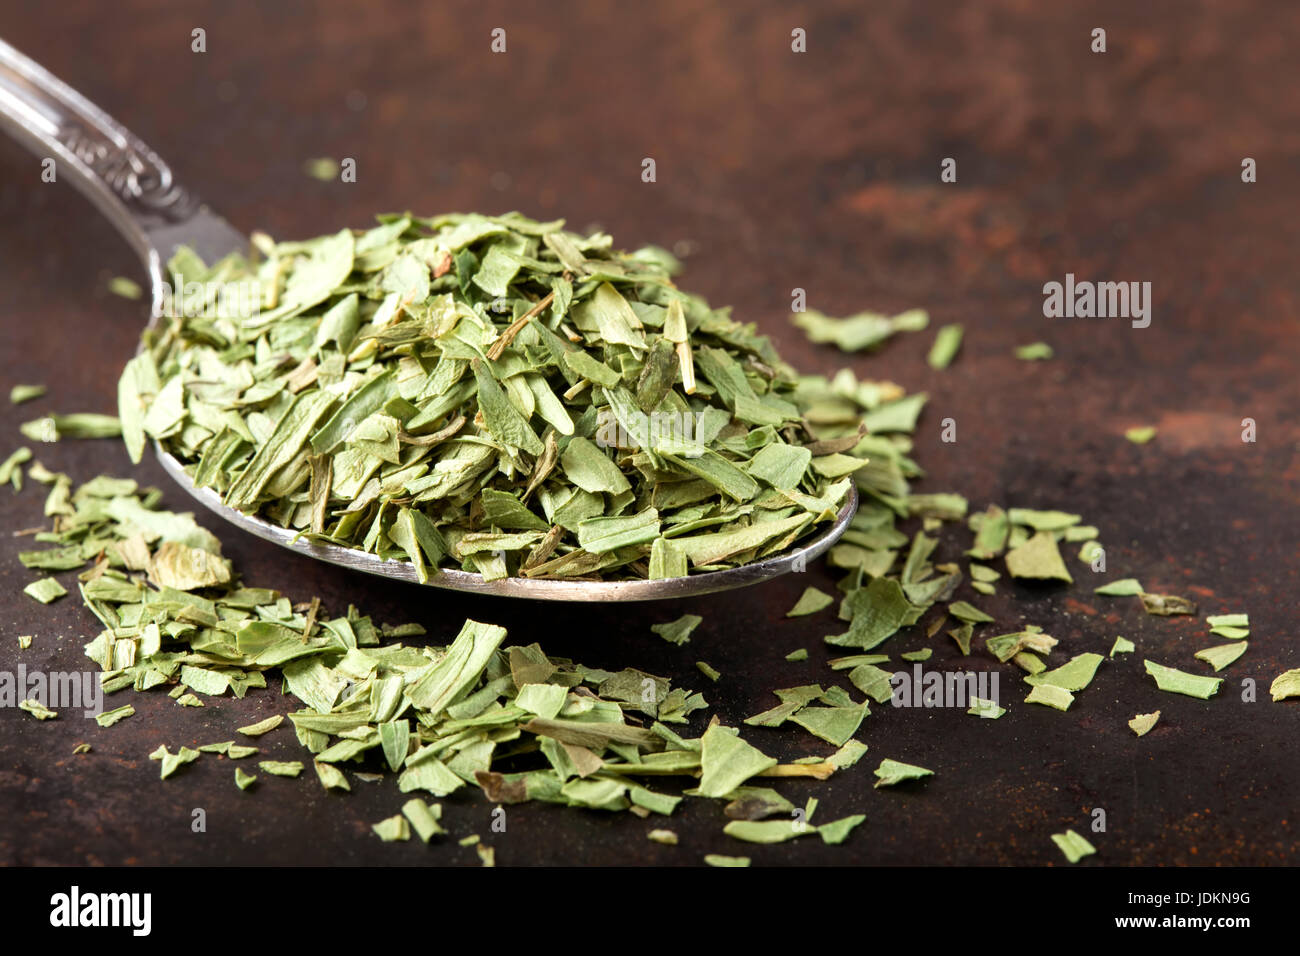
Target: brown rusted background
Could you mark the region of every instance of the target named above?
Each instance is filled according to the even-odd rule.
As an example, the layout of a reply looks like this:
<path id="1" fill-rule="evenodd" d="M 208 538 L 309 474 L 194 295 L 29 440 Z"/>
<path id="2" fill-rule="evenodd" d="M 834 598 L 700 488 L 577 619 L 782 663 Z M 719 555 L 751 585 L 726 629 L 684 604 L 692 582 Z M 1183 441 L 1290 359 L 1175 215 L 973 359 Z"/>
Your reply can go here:
<path id="1" fill-rule="evenodd" d="M 1149 619 L 1128 599 L 1092 598 L 1090 573 L 1069 556 L 1080 585 L 1070 591 L 1009 586 L 981 601 L 1005 630 L 1037 622 L 1073 653 L 1108 650 L 1117 633 L 1135 640 L 1139 653 L 1105 664 L 1068 714 L 1026 705 L 1014 672 L 1002 670 L 1007 716 L 995 723 L 951 710 L 875 710 L 860 734 L 872 750 L 858 767 L 827 782 L 783 785 L 791 799 L 820 798 L 819 821 L 861 811 L 869 820 L 845 845 L 746 846 L 723 836 L 721 807 L 688 800 L 669 822 L 538 805 L 510 808 L 506 834 L 489 832 L 491 805 L 469 790 L 444 801 L 451 836 L 434 844 L 382 845 L 368 828 L 403 802 L 392 781 L 327 795 L 311 774 L 236 791 L 230 762 L 207 757 L 162 784 L 148 751 L 231 738 L 234 727 L 287 708 L 277 689 L 187 710 L 160 694 L 128 695 L 138 715 L 108 730 L 70 713 L 41 724 L 14 710 L 0 711 L 0 861 L 23 863 L 477 864 L 454 838 L 481 833 L 502 863 L 694 864 L 707 852 L 746 854 L 759 863 L 1063 864 L 1048 835 L 1108 814 L 1089 864 L 1270 864 L 1296 861 L 1299 704 L 1268 701 L 1268 681 L 1297 665 L 1297 274 L 1300 12 L 1289 3 L 984 3 L 664 4 L 7 2 L 0 14 L 0 35 L 117 116 L 172 162 L 175 173 L 238 226 L 293 238 L 366 222 L 376 210 L 517 210 L 610 230 L 620 245 L 688 243 L 686 285 L 758 322 L 802 368 L 831 372 L 842 364 L 932 395 L 915 440 L 926 491 L 961 490 L 973 503 L 1075 509 L 1101 528 L 1112 570 L 1196 599 L 1204 612 L 1249 611 L 1250 648 L 1209 703 L 1160 693 L 1141 672 L 1142 657 L 1201 672 L 1192 652 L 1214 642 L 1201 618 Z M 804 586 L 833 584 L 822 567 L 750 590 L 667 605 L 529 606 L 370 580 L 299 558 L 210 520 L 248 580 L 341 609 L 353 600 L 384 621 L 420 620 L 442 642 L 469 616 L 508 625 L 512 639 L 603 667 L 639 666 L 701 690 L 728 723 L 771 705 L 771 689 L 833 678 L 820 637 L 837 629 L 831 614 L 783 619 Z M 36 159 L 0 141 L 0 384 L 48 382 L 49 396 L 17 409 L 0 405 L 0 453 L 20 443 L 16 424 L 46 411 L 112 411 L 117 375 L 145 319 L 145 307 L 107 294 L 110 276 L 143 276 L 127 247 L 67 184 L 42 185 Z M 97 625 L 72 595 L 45 610 L 17 592 L 30 578 L 7 531 L 40 523 L 40 491 L 0 492 L 0 669 L 78 670 Z M 927 307 L 932 329 L 856 358 L 807 344 L 787 322 L 792 288 L 829 313 Z M 1043 318 L 1041 285 L 1071 272 L 1085 279 L 1151 281 L 1155 303 L 1150 329 L 1118 320 Z M 127 473 L 166 487 L 173 508 L 186 503 L 151 459 L 134 472 L 116 441 L 38 447 L 40 460 L 77 478 Z M 887 756 L 935 769 L 925 785 L 874 792 L 870 770 Z M 951 369 L 933 373 L 923 362 L 935 327 L 963 322 L 967 341 Z M 755 742 L 787 760 L 830 748 L 797 730 L 752 732 Z M 311 156 L 355 157 L 357 183 L 318 183 L 300 169 Z M 706 619 L 686 648 L 669 647 L 647 628 L 690 610 Z M 1012 347 L 1042 339 L 1057 349 L 1054 362 L 1018 363 Z M 263 737 L 265 756 L 300 759 L 291 731 Z M 1138 741 L 1124 721 L 1159 707 L 1164 717 Z M 1145 448 L 1124 441 L 1124 428 L 1154 423 L 1160 436 Z M 930 667 L 959 666 L 954 646 L 941 635 Z M 647 842 L 646 831 L 666 824 L 681 835 L 677 848 Z M 939 183 L 941 158 L 958 160 L 958 184 Z M 1107 29 L 1108 53 L 1089 52 L 1091 28 Z M 694 671 L 699 658 L 723 672 L 715 687 Z M 489 52 L 492 28 L 507 29 L 508 53 Z M 958 421 L 957 443 L 938 441 L 944 417 Z M 808 53 L 790 52 L 792 28 L 807 30 Z M 1242 184 L 1240 162 L 1257 159 L 1259 182 Z M 640 182 L 642 158 L 656 159 L 658 182 Z M 1239 440 L 1244 417 L 1258 422 L 1258 443 Z M 206 809 L 207 833 L 190 832 L 193 808 Z M 207 30 L 207 53 L 190 52 L 195 27 Z M 897 637 L 887 651 L 921 647 L 923 637 Z M 1257 702 L 1242 702 L 1242 679 L 1256 681 Z M 783 656 L 802 645 L 812 659 L 792 665 Z M 938 557 L 951 560 L 965 543 L 952 537 Z"/>

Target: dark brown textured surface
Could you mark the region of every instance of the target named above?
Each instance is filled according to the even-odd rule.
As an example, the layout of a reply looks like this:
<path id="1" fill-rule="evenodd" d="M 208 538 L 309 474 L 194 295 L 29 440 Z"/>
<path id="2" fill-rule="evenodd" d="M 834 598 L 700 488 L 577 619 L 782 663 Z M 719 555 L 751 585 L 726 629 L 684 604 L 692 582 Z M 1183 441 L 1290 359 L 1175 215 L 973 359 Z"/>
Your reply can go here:
<path id="1" fill-rule="evenodd" d="M 475 791 L 444 801 L 452 836 L 482 833 L 502 864 L 695 862 L 708 852 L 752 855 L 756 863 L 1063 863 L 1048 835 L 1108 813 L 1092 864 L 1295 863 L 1300 809 L 1300 704 L 1268 701 L 1267 682 L 1300 662 L 1297 643 L 1298 401 L 1297 170 L 1300 166 L 1300 12 L 1287 3 L 984 3 L 977 10 L 908 2 L 747 5 L 743 15 L 686 4 L 303 4 L 8 2 L 0 13 L 0 35 L 127 123 L 236 226 L 293 238 L 365 222 L 375 210 L 518 210 L 611 230 L 620 245 L 691 243 L 683 284 L 759 323 L 802 368 L 829 371 L 842 364 L 932 395 L 915 439 L 926 491 L 957 490 L 984 504 L 1071 508 L 1101 528 L 1112 570 L 1199 600 L 1203 613 L 1250 612 L 1251 646 L 1210 702 L 1159 693 L 1141 671 L 1142 657 L 1201 672 L 1191 653 L 1211 643 L 1201 618 L 1147 618 L 1127 599 L 1093 598 L 1086 569 L 1071 591 L 1008 586 L 981 602 L 1006 628 L 1038 622 L 1070 653 L 1107 650 L 1117 633 L 1134 639 L 1139 653 L 1105 664 L 1068 713 L 1022 705 L 1018 679 L 1003 670 L 1004 719 L 984 722 L 953 710 L 875 710 L 860 735 L 872 748 L 861 765 L 826 782 L 783 785 L 794 801 L 817 795 L 820 821 L 862 811 L 869 820 L 845 845 L 746 846 L 723 836 L 721 808 L 689 800 L 668 823 L 539 805 L 510 808 L 506 834 L 489 832 L 491 806 Z M 311 774 L 236 791 L 230 762 L 208 757 L 161 784 L 149 750 L 230 739 L 232 728 L 286 708 L 273 689 L 188 710 L 161 695 L 132 695 L 138 715 L 108 730 L 69 714 L 47 723 L 0 711 L 0 861 L 24 863 L 478 863 L 472 847 L 380 844 L 368 828 L 403 802 L 391 781 L 327 795 Z M 728 723 L 768 706 L 771 688 L 831 679 L 820 638 L 836 628 L 830 615 L 782 619 L 806 584 L 832 585 L 822 567 L 747 591 L 668 605 L 549 607 L 466 597 L 362 578 L 294 556 L 208 520 L 248 580 L 341 609 L 353 600 L 382 621 L 420 620 L 441 643 L 470 615 L 596 667 L 639 666 L 701 689 Z M 35 159 L 0 141 L 0 384 L 48 382 L 47 398 L 0 414 L 0 457 L 20 441 L 15 426 L 43 411 L 112 411 L 117 375 L 144 321 L 144 307 L 106 294 L 109 276 L 142 274 L 127 248 L 67 184 L 42 185 Z M 923 364 L 932 331 L 891 343 L 878 357 L 848 357 L 806 343 L 787 323 L 791 288 L 830 313 L 918 306 L 968 329 L 961 357 L 939 374 Z M 0 539 L 0 668 L 80 669 L 96 623 L 72 596 L 44 610 L 16 591 L 32 576 Z M 1043 319 L 1041 285 L 1065 276 L 1153 282 L 1155 307 L 1148 330 L 1117 320 Z M 187 502 L 150 459 L 133 473 L 121 446 L 108 440 L 36 448 L 42 462 L 82 479 L 107 471 L 163 485 L 174 508 Z M 870 770 L 887 756 L 936 770 L 924 786 L 874 792 Z M 0 492 L 0 529 L 40 524 L 40 494 Z M 307 157 L 356 157 L 357 184 L 318 183 L 300 172 Z M 784 759 L 829 749 L 801 732 L 752 732 L 754 741 Z M 647 628 L 690 610 L 706 619 L 686 648 L 669 647 Z M 1010 349 L 1041 338 L 1057 349 L 1052 363 L 1020 364 Z M 266 756 L 301 758 L 290 730 L 264 737 Z M 1139 741 L 1123 722 L 1158 707 L 1162 722 Z M 1123 440 L 1126 426 L 1152 423 L 1161 433 L 1145 448 Z M 679 847 L 648 843 L 645 832 L 663 824 L 679 831 Z M 957 666 L 953 646 L 942 638 L 930 666 Z M 959 183 L 939 184 L 939 161 L 957 158 Z M 1107 28 L 1109 53 L 1089 53 L 1089 30 Z M 1240 183 L 1242 156 L 1259 160 L 1259 183 Z M 489 30 L 507 28 L 508 53 L 490 54 Z M 790 53 L 791 28 L 808 30 L 808 54 Z M 694 672 L 700 658 L 724 673 L 715 687 Z M 939 442 L 942 418 L 957 419 L 958 443 Z M 207 54 L 190 53 L 192 28 L 207 29 Z M 1258 443 L 1240 442 L 1242 418 L 1258 421 Z M 640 182 L 642 158 L 657 160 L 658 183 Z M 206 809 L 207 833 L 191 833 L 192 808 Z M 1258 702 L 1241 701 L 1243 678 L 1257 681 Z M 789 665 L 783 655 L 804 645 L 812 660 Z M 897 637 L 886 650 L 909 650 L 923 639 Z"/>

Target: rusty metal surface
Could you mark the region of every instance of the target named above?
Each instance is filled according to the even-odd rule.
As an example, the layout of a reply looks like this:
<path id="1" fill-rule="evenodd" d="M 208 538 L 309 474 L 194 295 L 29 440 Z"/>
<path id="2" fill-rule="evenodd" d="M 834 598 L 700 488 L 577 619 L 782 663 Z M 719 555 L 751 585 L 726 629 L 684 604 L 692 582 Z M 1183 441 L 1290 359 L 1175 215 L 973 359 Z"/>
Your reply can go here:
<path id="1" fill-rule="evenodd" d="M 1039 622 L 1071 652 L 1108 649 L 1117 633 L 1135 640 L 1139 654 L 1105 665 L 1067 714 L 1026 705 L 1004 669 L 1005 718 L 986 722 L 957 711 L 876 707 L 859 734 L 872 749 L 859 766 L 826 782 L 783 785 L 792 801 L 818 796 L 821 821 L 861 811 L 869 820 L 845 845 L 746 846 L 723 836 L 721 808 L 687 800 L 672 820 L 679 847 L 647 842 L 654 821 L 535 804 L 510 808 L 506 834 L 489 831 L 491 808 L 476 791 L 444 800 L 451 835 L 482 834 L 502 863 L 693 864 L 706 852 L 747 854 L 758 863 L 1061 864 L 1048 835 L 1108 814 L 1089 864 L 1294 864 L 1300 806 L 1300 704 L 1268 701 L 1267 682 L 1299 663 L 1296 534 L 1300 519 L 1297 230 L 1300 11 L 1286 3 L 984 3 L 973 9 L 905 2 L 747 5 L 744 15 L 682 2 L 630 8 L 614 4 L 297 4 L 22 3 L 0 11 L 0 35 L 129 124 L 235 225 L 291 238 L 364 223 L 375 210 L 512 209 L 606 227 L 621 244 L 690 242 L 684 285 L 761 323 L 795 364 L 826 372 L 844 364 L 931 394 L 915 440 L 924 491 L 961 490 L 972 502 L 1074 509 L 1101 529 L 1110 564 L 1155 589 L 1193 596 L 1205 612 L 1249 611 L 1250 647 L 1211 702 L 1159 693 L 1140 670 L 1142 656 L 1198 671 L 1191 652 L 1210 643 L 1202 618 L 1147 618 L 1129 600 L 1092 598 L 1088 581 L 1069 591 L 1006 585 L 982 603 L 1007 628 Z M 190 710 L 161 695 L 132 695 L 138 715 L 108 730 L 69 715 L 44 723 L 0 710 L 0 861 L 27 864 L 478 864 L 471 847 L 381 844 L 368 830 L 404 800 L 391 781 L 325 794 L 310 774 L 237 791 L 229 761 L 206 758 L 161 784 L 149 750 L 230 739 L 232 728 L 287 708 L 272 689 Z M 424 590 L 316 564 L 212 523 L 247 580 L 340 609 L 355 600 L 381 621 L 420 620 L 442 642 L 469 616 L 506 625 L 512 638 L 601 667 L 639 666 L 701 690 L 728 723 L 771 705 L 770 689 L 831 679 L 821 638 L 836 627 L 829 615 L 783 619 L 805 585 L 834 582 L 822 566 L 747 590 L 658 605 L 546 606 Z M 42 411 L 111 411 L 117 375 L 145 318 L 142 306 L 106 294 L 109 276 L 138 274 L 132 253 L 68 186 L 41 184 L 38 165 L 16 144 L 0 142 L 0 384 L 47 382 L 46 400 L 0 411 L 1 453 L 20 443 L 16 425 Z M 96 624 L 72 596 L 44 609 L 17 592 L 30 579 L 9 536 L 0 539 L 0 669 L 79 669 Z M 792 287 L 830 313 L 919 306 L 968 330 L 961 357 L 944 373 L 923 363 L 932 333 L 905 337 L 868 358 L 808 345 L 787 323 Z M 1082 278 L 1152 281 L 1153 323 L 1140 331 L 1119 320 L 1043 318 L 1041 286 L 1070 272 Z M 39 446 L 39 459 L 78 478 L 127 473 L 169 487 L 154 460 L 134 471 L 115 441 Z M 920 788 L 873 791 L 870 771 L 884 756 L 924 764 L 937 774 Z M 40 525 L 40 493 L 0 491 L 0 529 Z M 357 158 L 356 184 L 318 183 L 300 169 L 314 155 Z M 782 759 L 827 751 L 814 737 L 755 730 L 754 740 Z M 661 642 L 647 627 L 689 611 L 706 619 L 684 649 Z M 1041 338 L 1057 350 L 1054 362 L 1018 363 L 1011 348 Z M 288 730 L 263 738 L 267 757 L 303 756 Z M 1162 722 L 1139 742 L 1124 721 L 1158 707 Z M 1126 426 L 1151 423 L 1161 432 L 1144 448 L 1123 440 Z M 958 666 L 952 642 L 937 637 L 931 667 Z M 1089 53 L 1089 30 L 1107 28 L 1109 53 Z M 939 161 L 957 158 L 958 184 L 939 184 Z M 490 54 L 489 32 L 507 28 L 508 53 Z M 791 28 L 808 30 L 808 54 L 790 52 Z M 1244 156 L 1259 161 L 1259 183 L 1240 182 Z M 700 658 L 724 674 L 712 687 L 693 668 Z M 958 442 L 939 441 L 942 418 L 957 419 Z M 189 52 L 193 28 L 207 29 L 207 53 Z M 640 182 L 642 158 L 656 158 L 658 182 Z M 1245 417 L 1259 423 L 1256 444 L 1239 440 Z M 1258 702 L 1242 702 L 1242 678 L 1257 681 Z M 190 831 L 193 808 L 206 809 L 207 832 Z M 796 647 L 810 648 L 806 663 L 783 660 Z M 895 637 L 894 652 L 922 643 Z"/>

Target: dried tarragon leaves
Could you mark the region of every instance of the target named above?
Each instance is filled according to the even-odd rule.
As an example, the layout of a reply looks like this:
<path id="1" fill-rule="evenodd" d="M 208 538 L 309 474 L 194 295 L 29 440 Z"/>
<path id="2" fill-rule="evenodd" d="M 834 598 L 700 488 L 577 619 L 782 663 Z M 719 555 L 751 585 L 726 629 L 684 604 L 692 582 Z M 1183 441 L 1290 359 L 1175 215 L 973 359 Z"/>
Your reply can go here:
<path id="1" fill-rule="evenodd" d="M 311 752 L 317 779 L 327 789 L 350 790 L 349 775 L 366 759 L 396 774 L 399 791 L 441 797 L 468 786 L 478 786 L 489 800 L 505 804 L 531 800 L 640 814 L 671 814 L 683 797 L 661 791 L 655 782 L 663 777 L 699 778 L 690 795 L 736 802 L 751 792 L 750 781 L 759 777 L 827 777 L 859 759 L 866 747 L 852 740 L 830 757 L 782 764 L 715 718 L 698 738 L 675 731 L 708 705 L 701 695 L 639 670 L 605 671 L 549 656 L 537 645 L 505 647 L 505 628 L 468 620 L 449 647 L 405 646 L 398 639 L 423 634 L 420 626 L 380 627 L 353 608 L 338 618 L 322 612 L 318 602 L 295 604 L 274 590 L 245 586 L 220 552 L 218 541 L 187 515 L 158 510 L 160 495 L 129 480 L 97 478 L 68 494 L 68 507 L 37 540 L 78 557 L 80 595 L 104 628 L 84 650 L 101 667 L 104 692 L 162 688 L 211 697 L 267 686 L 266 673 L 277 670 L 300 706 L 288 716 L 299 742 Z M 413 799 L 376 830 L 383 836 L 406 840 L 410 826 L 425 840 L 439 831 L 439 811 Z M 154 754 L 164 779 L 209 752 L 238 759 L 258 752 L 229 740 L 172 753 L 162 746 Z M 839 713 L 850 709 L 844 691 L 830 691 L 824 707 L 806 709 L 826 716 L 810 729 L 831 740 L 852 734 L 866 709 L 846 724 Z M 256 767 L 264 775 L 298 777 L 305 762 L 264 759 Z M 861 819 L 849 818 L 813 829 L 828 842 L 840 842 Z M 173 573 L 158 557 L 185 547 L 178 584 L 157 580 Z M 259 737 L 279 727 L 281 715 L 237 728 L 246 737 Z M 104 726 L 135 712 L 126 704 L 101 716 Z M 234 780 L 242 790 L 258 777 L 241 769 Z"/>
<path id="2" fill-rule="evenodd" d="M 179 458 L 197 486 L 216 490 L 227 505 L 317 539 L 412 563 L 422 582 L 435 568 L 457 568 L 495 579 L 511 575 L 547 578 L 667 578 L 744 564 L 784 550 L 837 513 L 872 440 L 843 435 L 836 422 L 806 417 L 797 377 L 763 336 L 673 284 L 674 259 L 658 248 L 617 253 L 608 235 L 578 236 L 562 226 L 512 215 L 381 216 L 376 228 L 278 244 L 258 236 L 256 263 L 233 256 L 209 266 L 184 249 L 169 264 L 186 307 L 145 334 L 142 352 L 127 365 L 119 386 L 120 429 L 134 461 L 150 437 Z M 882 417 L 908 416 L 877 401 Z"/>

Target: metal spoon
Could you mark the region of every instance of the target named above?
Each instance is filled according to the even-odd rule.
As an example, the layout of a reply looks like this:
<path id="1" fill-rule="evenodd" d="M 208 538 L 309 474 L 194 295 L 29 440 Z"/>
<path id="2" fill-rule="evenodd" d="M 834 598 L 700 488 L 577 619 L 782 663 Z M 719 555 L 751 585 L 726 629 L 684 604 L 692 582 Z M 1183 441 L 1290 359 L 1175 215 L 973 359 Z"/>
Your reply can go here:
<path id="1" fill-rule="evenodd" d="M 93 201 L 141 255 L 151 284 L 154 322 L 161 316 L 164 299 L 163 265 L 180 245 L 189 245 L 208 263 L 249 246 L 249 239 L 176 183 L 168 166 L 148 147 L 116 121 L 24 55 L 0 39 L 0 124 L 40 157 L 54 160 L 59 175 L 71 174 L 72 183 Z M 487 582 L 478 574 L 446 569 L 431 573 L 427 583 L 435 587 L 509 597 L 584 602 L 653 600 L 716 592 L 753 584 L 793 571 L 801 571 L 844 534 L 859 502 L 854 489 L 834 521 L 822 533 L 775 557 L 732 569 L 664 580 L 603 581 L 506 578 Z M 387 561 L 376 555 L 341 546 L 294 540 L 296 534 L 224 505 L 212 489 L 196 489 L 179 461 L 155 442 L 155 450 L 164 469 L 190 494 L 220 517 L 258 536 L 314 558 L 374 575 L 416 582 L 416 570 L 407 562 Z"/>

